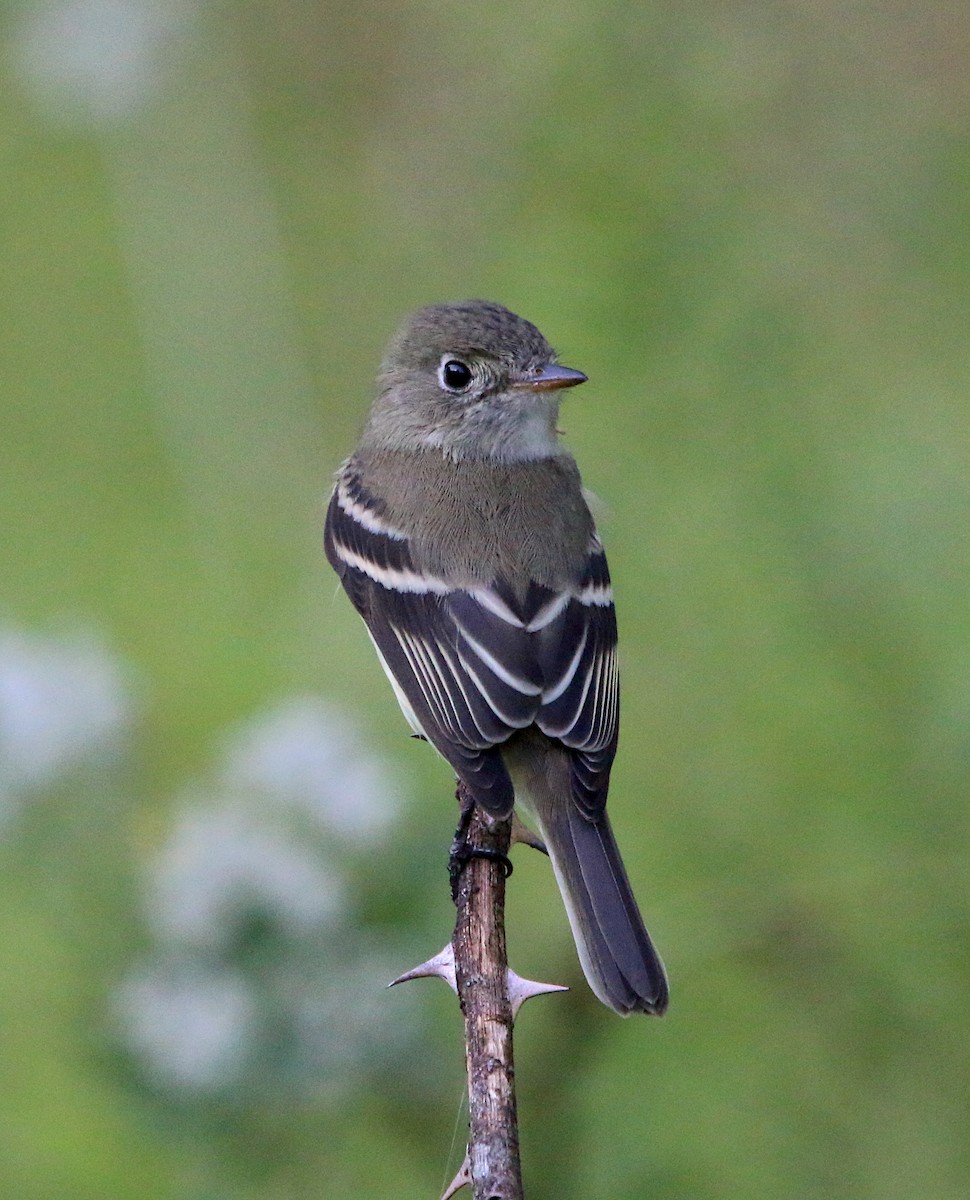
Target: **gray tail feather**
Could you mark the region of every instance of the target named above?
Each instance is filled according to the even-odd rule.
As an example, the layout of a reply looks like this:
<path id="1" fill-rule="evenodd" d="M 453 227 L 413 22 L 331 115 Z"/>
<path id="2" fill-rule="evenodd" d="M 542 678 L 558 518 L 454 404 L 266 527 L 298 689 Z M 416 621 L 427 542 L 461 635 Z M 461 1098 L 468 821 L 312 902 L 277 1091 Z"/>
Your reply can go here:
<path id="1" fill-rule="evenodd" d="M 533 796 L 531 804 L 550 855 L 569 918 L 581 964 L 591 989 L 604 1004 L 624 1016 L 636 1011 L 661 1015 L 668 1005 L 669 993 L 665 969 L 644 925 L 634 897 L 608 820 L 604 812 L 597 821 L 588 820 L 568 796 Z"/>

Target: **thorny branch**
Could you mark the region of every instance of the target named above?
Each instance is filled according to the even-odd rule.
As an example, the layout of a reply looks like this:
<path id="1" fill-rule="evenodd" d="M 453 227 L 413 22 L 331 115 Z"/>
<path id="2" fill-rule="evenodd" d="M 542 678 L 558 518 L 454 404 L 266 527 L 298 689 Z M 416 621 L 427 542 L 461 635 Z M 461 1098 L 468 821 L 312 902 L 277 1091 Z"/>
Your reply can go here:
<path id="1" fill-rule="evenodd" d="M 506 874 L 501 861 L 472 856 L 459 877 L 456 895 L 457 916 L 453 939 L 456 984 L 464 1019 L 469 1102 L 469 1145 L 468 1164 L 475 1200 L 521 1200 L 522 1191 L 513 1061 L 513 1010 L 509 995 L 504 916 Z M 480 810 L 472 809 L 466 837 L 470 848 L 507 855 L 511 839 L 510 821 L 489 823 Z M 466 803 L 459 786 L 459 801 Z"/>
<path id="2" fill-rule="evenodd" d="M 472 803 L 459 784 L 458 796 L 462 815 L 450 865 L 457 913 L 453 940 L 435 956 L 394 980 L 391 986 L 417 977 L 442 977 L 459 996 L 464 1019 L 469 1099 L 469 1138 L 466 1159 L 440 1200 L 448 1200 L 466 1185 L 473 1187 L 474 1200 L 522 1200 L 512 1041 L 513 1022 L 521 1005 L 532 996 L 568 989 L 525 979 L 508 969 L 504 925 L 505 884 L 510 842 L 518 839 L 544 850 L 540 842 L 515 822 L 490 822 Z"/>

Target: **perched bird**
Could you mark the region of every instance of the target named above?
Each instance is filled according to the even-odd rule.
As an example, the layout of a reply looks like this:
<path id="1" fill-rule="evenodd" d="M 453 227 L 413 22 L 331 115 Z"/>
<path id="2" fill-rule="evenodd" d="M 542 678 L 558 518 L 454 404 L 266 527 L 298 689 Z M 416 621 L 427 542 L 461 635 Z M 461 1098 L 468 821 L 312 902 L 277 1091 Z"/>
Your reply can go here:
<path id="1" fill-rule="evenodd" d="M 557 421 L 561 390 L 587 381 L 583 373 L 558 365 L 553 349 L 535 326 L 498 304 L 478 300 L 423 308 L 406 321 L 385 353 L 375 402 L 359 447 L 339 471 L 326 519 L 325 552 L 366 626 L 407 720 L 448 761 L 474 800 L 491 817 L 506 818 L 517 802 L 534 821 L 548 849 L 587 980 L 599 1000 L 619 1013 L 663 1013 L 669 999 L 665 971 L 639 914 L 605 809 L 619 726 L 615 612 L 607 564 L 573 458 L 560 442 Z"/>

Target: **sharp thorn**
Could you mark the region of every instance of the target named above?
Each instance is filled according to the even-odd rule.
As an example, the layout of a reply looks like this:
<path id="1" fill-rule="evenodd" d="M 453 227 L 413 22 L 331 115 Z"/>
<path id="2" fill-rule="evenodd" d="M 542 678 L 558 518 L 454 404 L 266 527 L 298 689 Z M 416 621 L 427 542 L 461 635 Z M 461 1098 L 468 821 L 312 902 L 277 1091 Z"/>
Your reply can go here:
<path id="1" fill-rule="evenodd" d="M 569 991 L 568 987 L 561 985 L 543 983 L 524 979 L 509 968 L 507 972 L 507 989 L 512 1011 L 513 1019 L 526 1000 L 538 995 Z"/>
<path id="2" fill-rule="evenodd" d="M 425 977 L 438 977 L 442 979 L 457 993 L 457 986 L 455 974 L 454 951 L 450 942 L 435 956 L 416 967 L 402 974 L 393 980 L 387 986 L 392 987 L 403 982 Z"/>
<path id="3" fill-rule="evenodd" d="M 472 1185 L 472 1180 L 470 1166 L 470 1162 L 467 1152 L 465 1158 L 455 1177 L 442 1194 L 439 1200 L 450 1200 L 459 1191 L 464 1187 Z"/>
<path id="4" fill-rule="evenodd" d="M 548 851 L 544 842 L 523 823 L 515 812 L 512 813 L 511 840 L 513 844 L 520 843 L 531 847 L 548 856 Z"/>

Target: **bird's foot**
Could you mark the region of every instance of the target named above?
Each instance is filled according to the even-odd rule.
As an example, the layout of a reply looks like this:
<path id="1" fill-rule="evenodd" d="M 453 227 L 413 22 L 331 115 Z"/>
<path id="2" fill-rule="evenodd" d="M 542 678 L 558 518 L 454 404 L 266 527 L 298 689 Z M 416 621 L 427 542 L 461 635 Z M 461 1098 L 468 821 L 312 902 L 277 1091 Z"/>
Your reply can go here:
<path id="1" fill-rule="evenodd" d="M 471 846 L 464 842 L 459 843 L 456 839 L 452 846 L 448 862 L 448 871 L 453 902 L 457 903 L 460 878 L 469 861 L 475 858 L 482 858 L 499 864 L 506 879 L 513 873 L 513 864 L 510 858 L 500 851 L 488 848 Z"/>
<path id="2" fill-rule="evenodd" d="M 471 845 L 468 838 L 468 832 L 475 803 L 467 799 L 463 788 L 459 788 L 460 816 L 449 854 L 448 867 L 453 902 L 457 903 L 459 881 L 464 869 L 473 858 L 481 858 L 496 862 L 500 865 L 506 879 L 512 874 L 513 864 L 507 855 L 495 849 Z"/>

